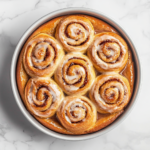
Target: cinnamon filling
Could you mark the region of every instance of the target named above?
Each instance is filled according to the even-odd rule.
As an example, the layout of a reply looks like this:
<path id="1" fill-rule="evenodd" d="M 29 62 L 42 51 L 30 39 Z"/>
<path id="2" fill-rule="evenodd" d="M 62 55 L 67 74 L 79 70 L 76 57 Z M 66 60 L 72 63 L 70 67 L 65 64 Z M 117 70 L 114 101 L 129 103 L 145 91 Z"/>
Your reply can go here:
<path id="1" fill-rule="evenodd" d="M 109 64 L 113 64 L 120 60 L 120 58 L 121 58 L 123 54 L 122 55 L 122 51 L 120 51 L 120 55 L 115 61 L 111 62 L 106 62 Z M 111 41 L 107 39 L 107 40 L 104 41 L 99 44 L 102 45 L 103 45 L 108 42 L 111 43 L 115 43 L 119 45 L 117 42 L 113 41 Z M 105 55 L 105 57 L 109 59 L 110 58 L 113 56 L 109 56 Z M 113 49 L 111 47 L 107 47 L 108 51 L 109 50 Z M 99 55 L 98 50 L 97 52 L 98 57 Z"/>
<path id="2" fill-rule="evenodd" d="M 76 64 L 78 63 L 71 62 L 71 63 L 68 68 L 67 70 L 67 74 L 68 74 L 69 68 L 74 65 L 79 65 L 83 67 L 86 73 L 86 75 L 83 85 L 79 88 L 83 88 L 88 82 L 88 77 L 87 79 L 88 73 L 88 72 L 86 68 L 86 67 L 81 64 Z M 85 61 L 86 63 L 86 60 L 82 59 L 83 58 L 74 57 L 67 60 L 78 59 Z M 74 85 L 78 83 L 80 83 L 81 79 L 82 81 L 82 76 L 78 81 L 73 84 Z M 71 85 L 67 83 L 63 77 L 62 78 L 67 85 Z M 79 73 L 77 72 L 76 72 L 77 74 Z"/>
<path id="3" fill-rule="evenodd" d="M 44 103 L 42 105 L 38 105 L 34 103 L 35 106 L 38 107 L 44 107 L 46 104 L 48 99 L 48 95 L 46 93 L 42 93 L 44 94 Z M 38 90 L 42 88 L 47 88 L 45 89 L 49 90 L 47 86 L 42 85 L 37 89 L 36 98 L 37 96 Z"/>

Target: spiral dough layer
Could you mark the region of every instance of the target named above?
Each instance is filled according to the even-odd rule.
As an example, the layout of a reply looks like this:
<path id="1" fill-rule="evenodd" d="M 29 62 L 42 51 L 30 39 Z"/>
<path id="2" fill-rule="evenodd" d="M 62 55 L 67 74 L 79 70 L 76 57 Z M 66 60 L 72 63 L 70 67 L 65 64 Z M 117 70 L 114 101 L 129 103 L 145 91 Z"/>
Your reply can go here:
<path id="1" fill-rule="evenodd" d="M 90 88 L 95 78 L 95 74 L 94 69 L 91 62 L 90 61 L 86 56 L 79 53 L 69 53 L 64 57 L 62 61 L 59 65 L 56 71 L 54 76 L 56 81 L 66 94 L 71 95 L 84 95 Z"/>
<path id="2" fill-rule="evenodd" d="M 53 80 L 48 78 L 43 78 L 40 77 L 36 78 L 31 78 L 28 82 L 25 89 L 25 103 L 28 109 L 32 114 L 42 118 L 46 118 L 50 117 L 54 115 L 57 109 L 61 103 L 63 99 L 63 93 L 61 89 L 58 86 Z"/>
<path id="3" fill-rule="evenodd" d="M 41 77 L 46 76 L 51 76 L 54 72 L 60 61 L 64 55 L 64 53 L 60 45 L 55 38 L 44 33 L 40 33 L 42 34 L 39 34 L 32 39 L 30 40 L 25 49 L 24 55 L 23 58 L 23 63 L 26 71 L 29 75 L 33 77 L 37 76 Z"/>
<path id="4" fill-rule="evenodd" d="M 56 34 L 55 35 L 56 37 L 60 42 L 63 46 L 64 49 L 68 52 L 85 52 L 86 50 L 89 46 L 93 40 L 94 34 L 94 29 L 91 23 L 87 18 L 81 16 L 75 15 L 71 15 L 73 16 L 66 17 L 60 21 L 60 22 L 56 30 Z"/>
<path id="5" fill-rule="evenodd" d="M 127 62 L 128 58 L 128 48 L 126 43 L 118 34 L 111 32 L 106 32 L 95 35 L 94 41 L 88 49 L 88 55 L 96 69 L 101 72 L 108 72 L 112 71 L 119 72 L 124 68 Z"/>
<path id="6" fill-rule="evenodd" d="M 97 116 L 96 114 L 97 114 L 95 106 L 91 103 L 89 99 L 83 96 L 68 96 L 67 98 L 66 96 L 62 103 L 57 112 L 57 115 L 61 123 L 67 130 L 77 134 L 80 134 L 89 129 L 95 124 Z"/>
<path id="7" fill-rule="evenodd" d="M 97 77 L 91 89 L 89 94 L 90 98 L 95 104 L 97 108 L 97 110 L 101 113 L 112 113 L 117 112 L 123 109 L 128 103 L 129 102 L 131 93 L 130 92 L 130 87 L 129 83 L 127 79 L 121 75 L 116 73 L 107 73 L 109 74 L 104 74 Z"/>

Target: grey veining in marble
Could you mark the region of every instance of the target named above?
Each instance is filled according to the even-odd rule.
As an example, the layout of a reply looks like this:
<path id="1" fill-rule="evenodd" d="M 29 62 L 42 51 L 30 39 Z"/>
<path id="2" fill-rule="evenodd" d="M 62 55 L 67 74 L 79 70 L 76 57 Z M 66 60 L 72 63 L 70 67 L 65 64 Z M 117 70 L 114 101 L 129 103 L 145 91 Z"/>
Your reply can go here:
<path id="1" fill-rule="evenodd" d="M 99 149 L 106 150 L 150 150 L 150 116 L 149 118 L 150 110 L 150 100 L 149 96 L 150 72 L 149 65 L 150 67 L 150 0 L 78 0 L 27 0 L 25 1 L 21 0 L 15 1 L 17 0 L 0 0 L 0 150 L 42 150 L 40 149 L 49 150 L 76 150 L 74 149 L 83 150 Z M 127 32 L 135 44 L 140 57 L 142 72 L 142 84 L 138 98 L 138 100 L 130 115 L 116 128 L 110 132 L 102 136 L 90 140 L 73 142 L 60 140 L 46 135 L 38 130 L 29 123 L 18 108 L 12 93 L 10 82 L 10 66 L 13 53 L 19 39 L 29 26 L 44 15 L 55 10 L 62 8 L 66 8 L 69 7 L 83 7 L 92 8 L 100 11 L 115 19 Z"/>

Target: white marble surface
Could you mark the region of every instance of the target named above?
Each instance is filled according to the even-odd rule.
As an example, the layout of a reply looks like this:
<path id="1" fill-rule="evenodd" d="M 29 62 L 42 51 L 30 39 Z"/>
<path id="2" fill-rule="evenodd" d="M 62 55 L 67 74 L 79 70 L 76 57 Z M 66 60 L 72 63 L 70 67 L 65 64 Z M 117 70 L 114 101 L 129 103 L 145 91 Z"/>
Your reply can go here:
<path id="1" fill-rule="evenodd" d="M 150 71 L 149 67 L 150 63 L 150 1 L 148 0 L 42 0 L 17 0 L 19 1 L 11 0 L 10 1 L 4 0 L 5 1 L 0 0 L 0 150 L 60 150 L 58 149 L 67 150 L 89 150 L 93 149 L 112 150 L 150 150 L 150 101 L 149 97 Z M 126 30 L 136 46 L 140 58 L 142 71 L 142 79 L 140 93 L 136 105 L 130 114 L 117 128 L 102 136 L 90 140 L 73 142 L 60 140 L 46 135 L 38 130 L 29 123 L 18 108 L 12 93 L 10 82 L 10 66 L 13 53 L 19 39 L 29 26 L 42 16 L 48 13 L 61 8 L 65 8 L 68 7 L 86 7 L 101 11 L 113 18 Z"/>

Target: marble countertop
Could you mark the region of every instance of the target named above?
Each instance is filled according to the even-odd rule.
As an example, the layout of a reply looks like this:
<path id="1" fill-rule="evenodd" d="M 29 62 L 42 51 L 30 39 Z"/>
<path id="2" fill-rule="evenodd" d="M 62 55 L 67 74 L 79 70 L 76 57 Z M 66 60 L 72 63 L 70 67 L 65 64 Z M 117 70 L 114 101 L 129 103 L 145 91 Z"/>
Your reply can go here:
<path id="1" fill-rule="evenodd" d="M 150 114 L 150 100 L 148 95 L 150 80 L 149 78 L 150 74 L 149 64 L 150 56 L 150 0 L 85 0 L 25 0 L 27 1 L 20 0 L 16 1 L 14 0 L 6 1 L 8 0 L 0 1 L 0 150 L 55 150 L 59 149 L 66 150 L 89 150 L 93 149 L 112 150 L 150 150 L 150 118 L 148 114 Z M 83 7 L 92 8 L 100 11 L 115 19 L 127 32 L 136 46 L 140 58 L 142 73 L 142 77 L 141 86 L 136 105 L 133 109 L 128 117 L 117 127 L 105 135 L 92 139 L 84 141 L 64 141 L 49 136 L 36 129 L 23 115 L 19 109 L 16 103 L 11 89 L 10 80 L 10 68 L 12 56 L 19 39 L 30 25 L 46 14 L 59 9 L 68 7 Z"/>

